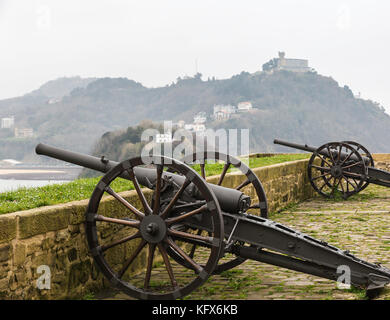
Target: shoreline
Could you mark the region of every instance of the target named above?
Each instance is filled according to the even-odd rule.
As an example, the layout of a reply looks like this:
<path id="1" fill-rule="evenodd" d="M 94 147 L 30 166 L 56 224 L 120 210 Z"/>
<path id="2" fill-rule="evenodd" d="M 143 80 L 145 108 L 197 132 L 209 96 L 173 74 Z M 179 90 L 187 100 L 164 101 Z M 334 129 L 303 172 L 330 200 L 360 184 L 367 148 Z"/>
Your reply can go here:
<path id="1" fill-rule="evenodd" d="M 62 180 L 71 181 L 77 178 L 80 173 L 82 169 L 81 167 L 49 167 L 45 168 L 39 167 L 35 168 L 29 167 L 22 167 L 18 168 L 10 167 L 5 168 L 0 168 L 0 179 L 9 180 Z"/>

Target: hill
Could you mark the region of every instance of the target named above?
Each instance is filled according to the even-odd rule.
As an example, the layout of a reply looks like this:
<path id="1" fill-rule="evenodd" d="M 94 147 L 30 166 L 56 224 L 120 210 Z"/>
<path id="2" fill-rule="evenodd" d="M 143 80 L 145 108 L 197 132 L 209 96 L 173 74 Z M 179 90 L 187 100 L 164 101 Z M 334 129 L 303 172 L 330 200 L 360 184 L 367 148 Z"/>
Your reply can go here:
<path id="1" fill-rule="evenodd" d="M 390 118 L 378 104 L 368 100 L 356 99 L 348 87 L 342 87 L 332 78 L 319 75 L 315 72 L 299 73 L 280 71 L 272 74 L 243 72 L 228 79 L 218 80 L 214 79 L 202 80 L 200 74 L 182 79 L 164 87 L 148 88 L 137 82 L 124 78 L 114 78 L 88 79 L 80 85 L 71 86 L 66 90 L 54 90 L 61 98 L 56 101 L 48 102 L 47 89 L 55 83 L 42 86 L 39 94 L 28 94 L 24 96 L 0 101 L 0 116 L 14 114 L 16 126 L 33 127 L 36 139 L 18 141 L 8 136 L 1 140 L 0 158 L 34 159 L 33 152 L 35 144 L 39 141 L 82 152 L 91 152 L 96 141 L 106 132 L 137 125 L 141 120 L 151 119 L 155 122 L 166 120 L 180 120 L 191 121 L 193 116 L 202 110 L 210 115 L 214 104 L 236 104 L 242 101 L 251 101 L 255 109 L 253 113 L 243 115 L 224 121 L 208 123 L 207 127 L 218 128 L 250 128 L 251 147 L 252 151 L 287 151 L 271 143 L 275 137 L 316 145 L 332 140 L 343 140 L 350 139 L 358 141 L 374 152 L 389 152 L 390 128 Z"/>

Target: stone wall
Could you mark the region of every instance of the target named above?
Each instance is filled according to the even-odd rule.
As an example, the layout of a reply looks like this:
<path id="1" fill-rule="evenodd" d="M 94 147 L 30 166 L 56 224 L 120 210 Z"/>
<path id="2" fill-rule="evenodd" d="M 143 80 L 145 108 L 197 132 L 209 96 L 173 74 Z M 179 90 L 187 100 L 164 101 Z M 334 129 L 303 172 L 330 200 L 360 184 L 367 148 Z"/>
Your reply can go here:
<path id="1" fill-rule="evenodd" d="M 90 292 L 96 292 L 109 285 L 98 270 L 88 252 L 83 222 L 84 213 L 89 200 L 82 200 L 59 205 L 0 215 L 0 299 L 54 299 L 79 298 Z M 265 189 L 269 203 L 270 211 L 276 211 L 292 203 L 311 197 L 313 193 L 307 178 L 307 160 L 300 160 L 254 169 Z M 106 216 L 124 213 L 123 206 L 110 197 L 106 197 L 101 204 L 100 209 Z M 109 260 L 119 265 L 129 257 L 134 247 L 120 245 L 110 255 Z M 48 273 L 40 271 L 39 266 L 48 266 L 50 269 L 51 289 L 37 289 L 37 281 L 45 282 L 41 280 Z M 245 178 L 236 172 L 226 175 L 223 186 L 235 187 Z M 139 257 L 135 268 L 128 272 L 135 272 L 144 266 L 146 254 L 142 253 Z M 105 238 L 110 239 L 122 232 L 117 228 L 113 230 L 103 230 Z M 120 193 L 124 198 L 133 203 L 137 197 L 135 191 Z M 245 192 L 254 193 L 250 188 L 245 187 Z M 213 182 L 218 177 L 210 177 L 208 181 Z M 141 208 L 139 201 L 135 206 Z M 152 195 L 149 190 L 146 196 Z"/>

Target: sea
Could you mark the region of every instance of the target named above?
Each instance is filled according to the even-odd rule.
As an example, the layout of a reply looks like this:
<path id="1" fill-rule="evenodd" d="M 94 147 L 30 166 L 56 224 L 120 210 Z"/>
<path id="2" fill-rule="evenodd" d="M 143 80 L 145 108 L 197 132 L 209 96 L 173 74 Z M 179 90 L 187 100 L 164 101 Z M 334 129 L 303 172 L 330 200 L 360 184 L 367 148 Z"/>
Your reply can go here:
<path id="1" fill-rule="evenodd" d="M 54 184 L 63 184 L 72 181 L 78 177 L 78 175 L 81 171 L 81 167 L 70 166 L 44 167 L 25 166 L 21 167 L 10 167 L 8 168 L 0 167 L 0 193 L 16 190 L 20 188 L 26 188 L 39 187 Z"/>
<path id="2" fill-rule="evenodd" d="M 5 179 L 0 179 L 0 193 L 17 190 L 17 189 L 21 188 L 26 187 L 26 188 L 39 187 L 52 184 L 60 184 L 69 182 L 71 181 L 51 180 L 25 180 Z"/>

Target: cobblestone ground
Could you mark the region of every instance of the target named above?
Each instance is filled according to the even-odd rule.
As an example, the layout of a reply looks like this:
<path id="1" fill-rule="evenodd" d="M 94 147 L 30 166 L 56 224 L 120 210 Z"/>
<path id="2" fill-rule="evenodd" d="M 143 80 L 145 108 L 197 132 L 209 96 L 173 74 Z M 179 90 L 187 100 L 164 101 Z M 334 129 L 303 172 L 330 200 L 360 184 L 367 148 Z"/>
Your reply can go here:
<path id="1" fill-rule="evenodd" d="M 321 239 L 344 250 L 348 250 L 358 257 L 374 263 L 378 262 L 390 269 L 390 188 L 370 185 L 367 189 L 345 201 L 326 200 L 322 198 L 315 198 L 289 207 L 278 213 L 271 214 L 270 218 L 316 238 Z M 365 299 L 364 291 L 356 289 L 347 290 L 337 289 L 335 282 L 320 278 L 254 261 L 248 260 L 239 266 L 222 274 L 210 277 L 206 283 L 184 299 L 287 299 L 291 300 L 306 299 Z M 122 293 L 114 291 L 96 293 L 93 298 L 102 299 L 131 299 Z M 376 299 L 385 299 L 390 300 L 390 286 Z M 164 266 L 156 272 L 166 273 Z"/>

